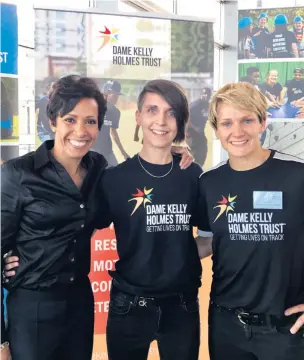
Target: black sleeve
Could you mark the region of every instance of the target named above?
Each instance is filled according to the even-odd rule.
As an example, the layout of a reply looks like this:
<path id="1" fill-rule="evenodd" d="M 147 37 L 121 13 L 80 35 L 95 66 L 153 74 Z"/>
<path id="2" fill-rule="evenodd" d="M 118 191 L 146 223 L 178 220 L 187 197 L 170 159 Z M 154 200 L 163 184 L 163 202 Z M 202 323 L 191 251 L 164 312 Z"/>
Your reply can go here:
<path id="1" fill-rule="evenodd" d="M 109 227 L 112 222 L 113 222 L 110 210 L 110 206 L 109 201 L 107 195 L 107 189 L 109 189 L 108 184 L 108 177 L 107 172 L 110 170 L 106 170 L 104 174 L 102 175 L 100 185 L 100 190 L 98 195 L 99 197 L 99 209 L 96 215 L 96 223 L 95 228 L 97 229 L 101 229 Z"/>
<path id="2" fill-rule="evenodd" d="M 118 129 L 119 127 L 120 118 L 121 114 L 119 110 L 117 108 L 116 110 L 118 111 L 113 112 L 112 124 L 111 128 Z"/>
<path id="3" fill-rule="evenodd" d="M 22 186 L 20 180 L 20 175 L 14 164 L 11 162 L 6 162 L 1 167 L 1 249 L 3 254 L 7 252 L 13 248 L 15 243 L 17 232 L 18 234 L 20 220 L 22 211 L 21 196 L 22 190 Z"/>
<path id="4" fill-rule="evenodd" d="M 20 177 L 16 168 L 11 162 L 2 164 L 1 169 L 1 251 L 2 255 L 14 248 L 20 221 L 22 208 L 21 203 L 21 192 Z M 4 315 L 4 307 L 3 300 L 4 296 L 3 287 L 1 285 L 1 343 L 7 341 L 7 333 L 5 328 Z M 2 262 L 2 271 L 3 269 L 3 260 Z"/>
<path id="5" fill-rule="evenodd" d="M 211 237 L 213 236 L 210 225 L 208 213 L 208 210 L 206 194 L 206 187 L 204 179 L 204 175 L 201 175 L 199 179 L 199 183 L 198 210 L 198 235 L 202 236 L 203 237 Z"/>
<path id="6" fill-rule="evenodd" d="M 194 185 L 196 188 L 196 197 L 194 209 L 192 216 L 192 226 L 197 227 L 198 227 L 199 221 L 199 215 L 200 217 L 199 210 L 199 179 L 203 172 L 203 171 L 200 165 L 196 163 L 193 163 L 192 165 L 193 169 Z"/>
<path id="7" fill-rule="evenodd" d="M 288 33 L 289 35 L 289 40 L 290 44 L 296 43 L 297 44 L 298 42 L 296 36 L 294 32 L 289 31 Z"/>

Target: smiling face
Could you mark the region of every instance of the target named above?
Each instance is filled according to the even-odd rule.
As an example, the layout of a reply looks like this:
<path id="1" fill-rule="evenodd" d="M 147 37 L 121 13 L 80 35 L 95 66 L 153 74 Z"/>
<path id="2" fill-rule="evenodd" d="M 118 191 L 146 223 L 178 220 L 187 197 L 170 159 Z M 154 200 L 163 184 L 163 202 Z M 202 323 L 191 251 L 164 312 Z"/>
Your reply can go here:
<path id="1" fill-rule="evenodd" d="M 266 80 L 269 85 L 273 86 L 277 83 L 278 77 L 278 71 L 274 70 L 271 70 L 268 75 Z"/>
<path id="2" fill-rule="evenodd" d="M 117 103 L 119 98 L 119 94 L 118 94 L 114 92 L 109 92 L 105 95 L 106 101 L 115 106 Z"/>
<path id="3" fill-rule="evenodd" d="M 260 72 L 258 71 L 254 72 L 253 72 L 251 76 L 252 82 L 253 85 L 257 85 L 260 81 Z"/>
<path id="4" fill-rule="evenodd" d="M 294 78 L 297 82 L 298 81 L 302 80 L 303 76 L 303 75 L 300 71 L 296 71 L 294 74 Z"/>
<path id="5" fill-rule="evenodd" d="M 98 127 L 98 105 L 95 99 L 89 98 L 84 98 L 79 101 L 74 108 L 74 109 L 62 117 L 58 115 L 55 125 L 50 122 L 51 127 L 55 134 L 54 151 L 67 159 L 82 159 L 86 154 L 94 143 L 95 142 L 99 132 Z"/>
<path id="6" fill-rule="evenodd" d="M 301 21 L 297 22 L 295 22 L 294 25 L 295 29 L 299 31 L 302 30 L 303 26 L 303 22 Z"/>
<path id="7" fill-rule="evenodd" d="M 177 123 L 173 109 L 170 106 L 161 96 L 155 93 L 147 92 L 145 95 L 141 110 L 137 110 L 136 115 L 136 121 L 138 125 L 142 127 L 144 142 L 144 146 L 149 146 L 155 148 L 160 148 L 167 149 L 171 146 L 177 134 Z"/>
<path id="8" fill-rule="evenodd" d="M 230 104 L 220 103 L 217 108 L 217 125 L 216 134 L 220 141 L 222 146 L 228 153 L 230 158 L 236 159 L 241 158 L 251 158 L 255 156 L 255 154 L 259 152 L 261 148 L 260 139 L 260 135 L 265 129 L 266 121 L 260 122 L 257 114 L 249 111 L 239 109 Z"/>
<path id="9" fill-rule="evenodd" d="M 267 22 L 267 18 L 263 17 L 264 18 L 259 19 L 259 27 L 264 28 L 265 27 Z"/>

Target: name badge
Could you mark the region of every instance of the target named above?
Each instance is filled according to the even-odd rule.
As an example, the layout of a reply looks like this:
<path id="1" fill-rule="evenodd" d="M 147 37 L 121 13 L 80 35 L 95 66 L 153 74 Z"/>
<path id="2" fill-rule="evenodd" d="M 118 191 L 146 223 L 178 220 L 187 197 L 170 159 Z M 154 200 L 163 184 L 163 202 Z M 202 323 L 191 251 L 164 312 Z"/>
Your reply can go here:
<path id="1" fill-rule="evenodd" d="M 253 208 L 256 209 L 273 209 L 282 210 L 283 208 L 283 195 L 281 191 L 254 191 L 253 194 Z"/>

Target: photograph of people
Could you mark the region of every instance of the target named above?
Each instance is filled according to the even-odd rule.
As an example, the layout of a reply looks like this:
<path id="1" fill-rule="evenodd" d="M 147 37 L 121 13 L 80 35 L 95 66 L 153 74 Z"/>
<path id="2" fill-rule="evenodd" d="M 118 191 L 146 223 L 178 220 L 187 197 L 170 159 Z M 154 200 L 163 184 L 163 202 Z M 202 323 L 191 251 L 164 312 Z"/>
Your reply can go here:
<path id="1" fill-rule="evenodd" d="M 208 114 L 209 102 L 211 98 L 211 89 L 207 87 L 202 88 L 200 97 L 194 101 L 190 105 L 190 117 L 188 129 L 187 134 L 187 143 L 190 147 L 195 161 L 202 166 L 204 165 L 207 155 L 208 148 L 207 145 L 207 138 L 205 134 L 205 128 L 208 118 Z"/>
<path id="2" fill-rule="evenodd" d="M 258 20 L 258 26 L 253 28 L 252 33 L 253 37 L 252 38 L 254 45 L 255 50 L 255 54 L 257 58 L 263 58 L 267 57 L 267 42 L 269 33 L 270 33 L 268 28 L 267 27 L 268 18 L 266 12 L 265 14 L 264 12 L 259 15 Z"/>
<path id="3" fill-rule="evenodd" d="M 268 50 L 270 53 L 269 57 L 276 58 L 288 58 L 299 57 L 298 49 L 297 44 L 297 40 L 295 34 L 287 28 L 288 24 L 288 20 L 285 14 L 278 14 L 274 20 L 274 25 L 275 27 L 273 32 L 269 34 L 268 46 Z"/>
<path id="4" fill-rule="evenodd" d="M 105 98 L 107 102 L 107 109 L 104 121 L 101 130 L 94 146 L 94 150 L 101 154 L 105 157 L 107 161 L 109 166 L 116 166 L 118 162 L 114 153 L 113 148 L 112 139 L 114 141 L 122 155 L 125 160 L 129 157 L 122 144 L 117 131 L 119 127 L 120 120 L 121 114 L 120 110 L 116 106 L 119 96 L 123 95 L 121 92 L 121 85 L 119 81 L 114 80 L 110 80 L 105 83 L 103 89 L 103 93 Z"/>
<path id="5" fill-rule="evenodd" d="M 260 71 L 258 67 L 255 67 L 251 66 L 253 67 L 248 67 L 246 71 L 248 71 L 247 72 L 246 76 L 241 77 L 240 80 L 242 82 L 246 82 L 251 84 L 258 88 L 259 88 L 260 82 Z"/>
<path id="6" fill-rule="evenodd" d="M 304 7 L 294 7 L 259 9 L 239 10 L 239 33 L 238 37 L 239 45 L 238 59 L 246 59 L 259 58 L 257 59 L 270 58 L 278 59 L 287 58 L 296 58 L 303 57 L 303 27 Z M 247 39 L 252 41 L 251 48 L 251 57 L 248 53 L 244 55 L 243 49 L 240 50 L 240 42 L 244 37 L 244 31 L 240 32 L 240 25 L 247 29 Z"/>
<path id="7" fill-rule="evenodd" d="M 239 64 L 239 75 L 240 81 L 250 83 L 257 87 L 266 97 L 268 105 L 268 114 L 269 120 L 274 119 L 289 119 L 302 118 L 302 115 L 304 107 L 304 70 L 301 61 L 290 61 L 278 62 L 274 61 L 272 62 L 263 62 L 243 63 Z M 260 83 L 255 85 L 259 75 Z M 255 79 L 251 77 L 252 72 L 255 76 Z M 258 68 L 258 72 L 254 71 Z"/>
<path id="8" fill-rule="evenodd" d="M 295 68 L 294 71 L 294 78 L 290 80 L 287 80 L 286 83 L 281 92 L 281 102 L 285 102 L 287 98 L 287 102 L 292 104 L 296 106 L 303 106 L 304 96 L 304 77 L 303 79 L 304 69 L 302 68 Z"/>
<path id="9" fill-rule="evenodd" d="M 255 55 L 255 51 L 254 44 L 252 38 L 253 23 L 252 19 L 248 17 L 244 17 L 239 20 L 238 25 L 238 58 L 241 59 L 251 59 L 256 57 Z"/>
<path id="10" fill-rule="evenodd" d="M 224 86 L 213 96 L 210 104 L 209 119 L 221 144 L 228 154 L 230 158 L 202 174 L 200 178 L 201 214 L 207 214 L 207 218 L 202 215 L 199 234 L 207 239 L 212 238 L 213 258 L 213 278 L 210 297 L 209 320 L 209 342 L 210 360 L 271 360 L 297 360 L 304 359 L 304 243 L 303 239 L 304 223 L 301 215 L 304 199 L 303 187 L 304 179 L 304 161 L 296 157 L 275 151 L 261 148 L 260 135 L 264 130 L 266 125 L 267 103 L 263 94 L 250 84 L 241 82 Z"/>
<path id="11" fill-rule="evenodd" d="M 304 21 L 302 16 L 296 16 L 294 19 L 293 31 L 296 37 L 297 41 L 297 45 L 298 49 L 299 57 L 304 57 L 304 35 L 303 37 L 304 30 L 303 21 Z"/>
<path id="12" fill-rule="evenodd" d="M 264 83 L 260 84 L 259 88 L 262 93 L 266 96 L 268 104 L 268 107 L 276 107 L 281 105 L 280 100 L 281 102 L 281 92 L 283 88 L 281 84 L 279 83 L 278 82 L 278 71 L 274 69 L 273 69 L 268 72 L 266 79 Z"/>

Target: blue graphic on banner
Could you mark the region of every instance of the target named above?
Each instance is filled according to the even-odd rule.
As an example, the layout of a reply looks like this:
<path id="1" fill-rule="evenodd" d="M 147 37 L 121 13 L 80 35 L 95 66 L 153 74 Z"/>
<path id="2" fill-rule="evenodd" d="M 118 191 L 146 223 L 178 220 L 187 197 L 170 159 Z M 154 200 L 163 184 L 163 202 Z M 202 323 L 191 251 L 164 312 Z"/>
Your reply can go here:
<path id="1" fill-rule="evenodd" d="M 0 73 L 5 74 L 14 75 L 18 75 L 18 30 L 17 9 L 16 5 L 3 3 L 0 3 L 1 15 L 0 14 L 1 24 L 1 29 L 0 52 Z"/>
<path id="2" fill-rule="evenodd" d="M 5 324 L 7 324 L 7 312 L 6 301 L 7 295 L 8 293 L 6 289 L 3 289 L 3 297 L 4 311 L 4 315 L 3 313 Z"/>

